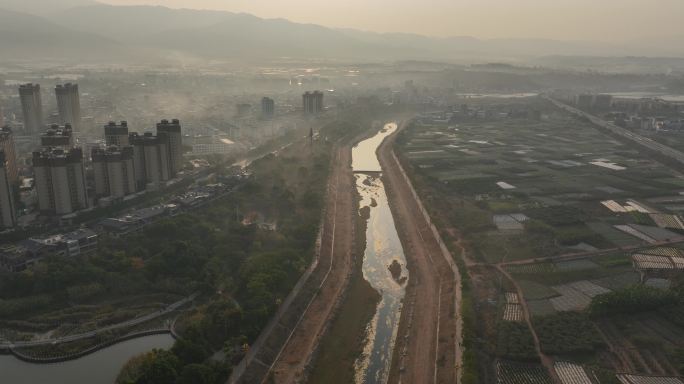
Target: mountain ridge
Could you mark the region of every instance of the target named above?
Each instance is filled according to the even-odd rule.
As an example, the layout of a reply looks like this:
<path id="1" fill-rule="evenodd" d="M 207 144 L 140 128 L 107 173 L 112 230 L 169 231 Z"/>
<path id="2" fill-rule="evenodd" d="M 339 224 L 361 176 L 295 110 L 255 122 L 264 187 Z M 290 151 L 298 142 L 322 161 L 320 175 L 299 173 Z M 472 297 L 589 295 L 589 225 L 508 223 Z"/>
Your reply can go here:
<path id="1" fill-rule="evenodd" d="M 472 36 L 432 37 L 409 33 L 382 33 L 344 28 L 331 28 L 315 24 L 296 23 L 282 18 L 265 19 L 250 14 L 208 10 L 174 9 L 161 6 L 117 6 L 95 3 L 89 0 L 58 0 L 63 7 L 47 21 L 23 17 L 25 25 L 9 22 L 16 31 L 9 31 L 9 38 L 0 39 L 0 47 L 18 57 L 30 57 L 42 54 L 72 56 L 81 50 L 86 57 L 95 57 L 100 53 L 110 56 L 127 57 L 155 56 L 165 51 L 201 58 L 222 59 L 257 59 L 287 57 L 362 60 L 440 60 L 456 62 L 473 62 L 492 61 L 527 62 L 543 56 L 684 56 L 684 51 L 674 46 L 669 50 L 663 50 L 646 43 L 644 48 L 599 42 L 577 41 L 561 41 L 549 39 L 480 39 Z M 20 36 L 19 31 L 44 31 L 30 39 Z M 8 2 L 17 4 L 18 0 L 0 0 L 0 9 Z M 46 25 L 51 26 L 52 33 L 45 32 Z M 72 3 L 81 4 L 73 7 L 65 6 Z"/>

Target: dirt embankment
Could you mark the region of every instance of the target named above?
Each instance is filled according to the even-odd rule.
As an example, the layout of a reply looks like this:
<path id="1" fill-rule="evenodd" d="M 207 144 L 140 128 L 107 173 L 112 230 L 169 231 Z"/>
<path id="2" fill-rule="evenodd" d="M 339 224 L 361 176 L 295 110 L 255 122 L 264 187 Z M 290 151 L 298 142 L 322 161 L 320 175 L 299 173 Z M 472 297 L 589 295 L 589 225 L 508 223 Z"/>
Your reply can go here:
<path id="1" fill-rule="evenodd" d="M 293 383 L 301 380 L 316 348 L 348 283 L 353 264 L 354 216 L 354 182 L 351 166 L 351 146 L 345 145 L 338 150 L 331 175 L 332 185 L 327 203 L 324 233 L 322 239 L 319 266 L 324 274 L 316 294 L 304 310 L 294 330 L 277 356 L 270 370 L 270 380 L 275 383 Z"/>
<path id="2" fill-rule="evenodd" d="M 445 258 L 442 249 L 411 190 L 411 186 L 405 178 L 392 150 L 395 134 L 385 140 L 378 150 L 379 159 L 383 169 L 383 179 L 394 218 L 404 249 L 410 276 L 392 361 L 389 383 L 459 383 L 460 362 L 460 323 L 457 304 L 460 300 L 460 281 L 458 276 Z"/>

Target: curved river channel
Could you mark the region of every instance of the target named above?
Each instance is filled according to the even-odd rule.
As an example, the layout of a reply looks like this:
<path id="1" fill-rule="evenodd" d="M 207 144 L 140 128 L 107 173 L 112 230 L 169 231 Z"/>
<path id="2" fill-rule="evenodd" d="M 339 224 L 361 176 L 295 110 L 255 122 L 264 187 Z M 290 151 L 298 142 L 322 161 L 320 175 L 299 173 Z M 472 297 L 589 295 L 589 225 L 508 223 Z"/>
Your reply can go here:
<path id="1" fill-rule="evenodd" d="M 40 384 L 44 383 L 57 384 L 113 384 L 122 366 L 133 356 L 155 349 L 169 349 L 173 344 L 174 340 L 170 334 L 161 334 L 132 339 L 119 343 L 78 359 L 60 363 L 50 364 L 35 364 L 22 361 L 11 355 L 0 355 L 0 383 L 15 384 Z"/>
<path id="2" fill-rule="evenodd" d="M 355 363 L 355 380 L 357 384 L 365 384 L 386 383 L 388 376 L 398 327 L 408 274 L 403 249 L 398 236 L 383 184 L 380 178 L 382 169 L 377 158 L 376 151 L 383 140 L 397 129 L 397 123 L 388 123 L 374 136 L 361 142 L 352 149 L 352 156 L 357 190 L 361 197 L 360 208 L 370 207 L 370 217 L 367 222 L 366 241 L 362 270 L 364 278 L 381 294 L 381 300 L 377 306 L 375 315 L 367 326 L 367 330 L 363 353 Z M 396 261 L 401 267 L 401 274 L 392 274 L 388 267 Z"/>

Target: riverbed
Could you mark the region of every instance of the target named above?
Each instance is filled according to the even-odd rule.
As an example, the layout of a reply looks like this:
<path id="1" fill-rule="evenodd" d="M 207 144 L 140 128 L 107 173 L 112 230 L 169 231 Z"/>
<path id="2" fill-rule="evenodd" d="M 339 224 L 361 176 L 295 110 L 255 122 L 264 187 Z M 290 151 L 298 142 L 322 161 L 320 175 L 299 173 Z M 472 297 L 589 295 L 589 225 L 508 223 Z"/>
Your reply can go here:
<path id="1" fill-rule="evenodd" d="M 153 349 L 168 349 L 173 345 L 174 339 L 168 334 L 160 334 L 133 339 L 122 342 L 75 360 L 52 364 L 35 364 L 22 361 L 11 355 L 0 355 L 0 382 L 11 384 L 36 384 L 40 383 L 63 384 L 76 384 L 80 383 L 95 384 L 113 384 L 121 368 L 130 358 Z"/>
<path id="2" fill-rule="evenodd" d="M 388 123 L 374 136 L 361 142 L 353 148 L 352 155 L 357 190 L 361 198 L 360 208 L 369 207 L 370 211 L 366 233 L 366 248 L 364 254 L 362 269 L 364 278 L 382 295 L 373 318 L 367 326 L 363 352 L 355 363 L 355 383 L 360 384 L 379 384 L 387 381 L 401 313 L 402 303 L 405 293 L 405 286 L 408 275 L 404 253 L 394 223 L 383 184 L 380 178 L 381 167 L 377 158 L 376 151 L 383 140 L 397 129 L 396 123 Z M 401 275 L 393 277 L 388 268 L 395 260 L 401 267 Z"/>

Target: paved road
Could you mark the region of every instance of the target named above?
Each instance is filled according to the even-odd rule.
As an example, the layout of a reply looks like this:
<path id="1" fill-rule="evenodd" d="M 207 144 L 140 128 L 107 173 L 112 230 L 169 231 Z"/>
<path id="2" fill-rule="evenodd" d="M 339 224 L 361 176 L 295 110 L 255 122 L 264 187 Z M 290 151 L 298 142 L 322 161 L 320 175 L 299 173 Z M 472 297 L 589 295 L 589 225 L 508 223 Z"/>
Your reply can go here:
<path id="1" fill-rule="evenodd" d="M 570 113 L 587 118 L 594 124 L 603 128 L 620 137 L 667 157 L 684 165 L 684 153 L 657 142 L 651 139 L 639 135 L 626 129 L 617 126 L 588 113 L 563 103 L 545 95 L 544 98 L 560 108 Z"/>
<path id="2" fill-rule="evenodd" d="M 199 294 L 194 294 L 168 306 L 162 310 L 127 321 L 100 328 L 92 331 L 56 338 L 31 341 L 26 341 L 6 342 L 0 343 L 0 349 L 28 347 L 64 343 L 92 337 L 98 334 L 108 331 L 137 325 L 157 318 L 172 312 L 195 299 Z"/>

